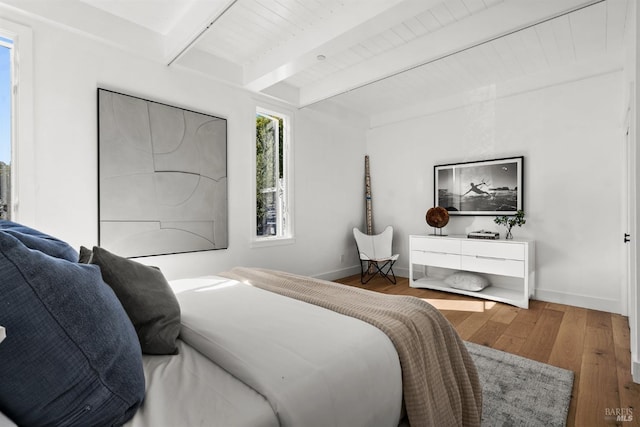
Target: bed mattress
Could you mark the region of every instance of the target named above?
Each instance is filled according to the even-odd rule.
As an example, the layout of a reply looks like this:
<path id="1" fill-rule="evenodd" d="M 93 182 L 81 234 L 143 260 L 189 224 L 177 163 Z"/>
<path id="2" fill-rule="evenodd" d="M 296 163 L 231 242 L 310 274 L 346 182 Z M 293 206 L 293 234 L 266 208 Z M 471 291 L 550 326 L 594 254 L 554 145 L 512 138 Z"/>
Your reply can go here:
<path id="1" fill-rule="evenodd" d="M 143 355 L 143 363 L 146 385 L 145 401 L 125 427 L 219 426 L 224 427 L 327 426 L 398 426 L 401 417 L 402 401 L 401 370 L 397 354 L 389 338 L 378 329 L 357 319 L 221 277 L 211 276 L 173 281 L 171 285 L 181 305 L 183 329 L 177 344 L 180 354 L 159 356 Z M 15 426 L 0 412 L 0 426 Z"/>

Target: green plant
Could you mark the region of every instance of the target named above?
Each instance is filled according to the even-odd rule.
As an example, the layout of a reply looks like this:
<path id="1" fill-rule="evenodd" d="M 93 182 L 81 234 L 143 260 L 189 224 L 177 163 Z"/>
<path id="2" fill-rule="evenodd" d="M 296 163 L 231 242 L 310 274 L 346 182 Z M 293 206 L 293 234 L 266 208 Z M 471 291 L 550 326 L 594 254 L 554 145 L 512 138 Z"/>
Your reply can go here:
<path id="1" fill-rule="evenodd" d="M 495 218 L 494 222 L 499 225 L 505 225 L 507 228 L 507 238 L 511 238 L 511 231 L 512 227 L 516 225 L 520 227 L 521 226 L 526 223 L 525 214 L 523 210 L 518 210 L 514 216 L 500 216 Z"/>

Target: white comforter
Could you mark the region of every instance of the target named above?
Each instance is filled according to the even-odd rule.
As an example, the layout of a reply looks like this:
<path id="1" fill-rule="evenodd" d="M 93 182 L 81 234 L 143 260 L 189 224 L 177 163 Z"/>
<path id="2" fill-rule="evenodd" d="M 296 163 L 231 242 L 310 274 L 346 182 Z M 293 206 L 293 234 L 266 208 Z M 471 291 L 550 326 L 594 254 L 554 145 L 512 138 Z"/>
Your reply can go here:
<path id="1" fill-rule="evenodd" d="M 157 427 L 200 426 L 204 427 L 227 426 L 278 427 L 278 421 L 267 401 L 259 394 L 216 365 L 190 346 L 179 340 L 178 347 L 180 352 L 178 356 L 143 356 L 146 385 L 146 393 L 145 400 L 133 418 L 124 426 L 131 427 Z"/>
<path id="2" fill-rule="evenodd" d="M 157 412 L 154 420 L 162 420 L 166 413 L 180 412 L 182 419 L 181 425 L 195 425 L 186 421 L 191 410 L 202 414 L 199 425 L 216 426 L 251 426 L 272 425 L 313 427 L 340 426 L 397 426 L 400 419 L 402 399 L 401 372 L 397 354 L 392 343 L 384 333 L 367 323 L 321 308 L 220 277 L 210 277 L 175 281 L 171 283 L 181 305 L 183 325 L 181 339 L 245 385 L 248 391 L 239 386 L 233 394 L 229 385 L 209 376 L 198 378 L 203 384 L 174 388 L 175 380 L 167 384 L 161 377 L 181 377 L 176 372 L 184 368 L 149 362 L 158 356 L 145 356 L 145 370 L 148 379 L 156 378 L 150 385 L 145 405 L 132 421 L 131 426 L 176 425 L 171 423 L 150 423 L 145 419 L 147 410 Z M 241 407 L 240 412 L 252 413 L 251 420 L 219 418 L 217 411 L 201 409 L 199 405 L 220 406 L 230 411 L 232 404 Z M 183 345 L 180 358 L 193 356 Z M 264 402 L 272 412 L 265 415 Z"/>

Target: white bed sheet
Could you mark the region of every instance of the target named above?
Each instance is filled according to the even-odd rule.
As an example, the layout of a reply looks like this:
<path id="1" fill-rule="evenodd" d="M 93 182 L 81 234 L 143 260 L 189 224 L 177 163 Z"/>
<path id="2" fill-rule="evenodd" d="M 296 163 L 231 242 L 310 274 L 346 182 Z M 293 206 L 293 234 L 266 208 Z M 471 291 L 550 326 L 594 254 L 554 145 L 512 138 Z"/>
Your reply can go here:
<path id="1" fill-rule="evenodd" d="M 179 354 L 174 356 L 143 356 L 143 361 L 146 384 L 146 394 L 144 402 L 133 418 L 124 426 L 131 427 L 174 427 L 179 426 L 228 427 L 277 427 L 279 423 L 268 402 L 259 394 L 242 383 L 194 349 L 178 339 Z"/>
<path id="2" fill-rule="evenodd" d="M 17 425 L 11 421 L 8 417 L 1 412 L 0 413 L 0 427 L 14 427 Z"/>
<path id="3" fill-rule="evenodd" d="M 331 426 L 397 426 L 401 417 L 402 389 L 400 364 L 394 346 L 386 335 L 378 329 L 364 322 L 325 309 L 230 280 L 214 276 L 202 278 L 179 280 L 171 283 L 181 305 L 183 326 L 180 338 L 266 398 L 282 426 L 326 427 Z"/>

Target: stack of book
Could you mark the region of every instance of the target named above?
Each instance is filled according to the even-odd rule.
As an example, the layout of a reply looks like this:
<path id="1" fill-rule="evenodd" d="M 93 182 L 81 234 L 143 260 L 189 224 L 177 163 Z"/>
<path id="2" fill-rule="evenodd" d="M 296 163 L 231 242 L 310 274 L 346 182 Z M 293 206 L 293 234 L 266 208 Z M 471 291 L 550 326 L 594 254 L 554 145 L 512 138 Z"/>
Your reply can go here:
<path id="1" fill-rule="evenodd" d="M 481 230 L 477 231 L 475 231 L 469 232 L 467 236 L 469 238 L 482 239 L 499 239 L 499 233 L 491 231 Z"/>

